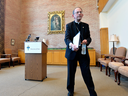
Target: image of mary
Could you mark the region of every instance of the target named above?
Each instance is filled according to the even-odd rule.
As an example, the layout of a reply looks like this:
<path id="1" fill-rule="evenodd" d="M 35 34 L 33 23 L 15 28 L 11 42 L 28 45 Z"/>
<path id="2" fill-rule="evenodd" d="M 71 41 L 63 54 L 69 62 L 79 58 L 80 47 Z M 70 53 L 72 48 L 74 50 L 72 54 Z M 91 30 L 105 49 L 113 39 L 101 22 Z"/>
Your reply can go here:
<path id="1" fill-rule="evenodd" d="M 61 20 L 59 15 L 56 14 L 52 16 L 51 21 L 51 29 L 52 31 L 57 30 L 61 30 Z"/>

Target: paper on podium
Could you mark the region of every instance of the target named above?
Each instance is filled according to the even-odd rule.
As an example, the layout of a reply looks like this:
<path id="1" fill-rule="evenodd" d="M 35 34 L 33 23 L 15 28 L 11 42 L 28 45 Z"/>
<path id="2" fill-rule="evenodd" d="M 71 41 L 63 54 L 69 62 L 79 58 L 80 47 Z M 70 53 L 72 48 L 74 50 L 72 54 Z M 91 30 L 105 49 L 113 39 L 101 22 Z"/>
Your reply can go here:
<path id="1" fill-rule="evenodd" d="M 73 37 L 73 44 L 76 45 L 77 49 L 79 46 L 80 35 L 80 31 L 76 34 L 77 35 Z"/>

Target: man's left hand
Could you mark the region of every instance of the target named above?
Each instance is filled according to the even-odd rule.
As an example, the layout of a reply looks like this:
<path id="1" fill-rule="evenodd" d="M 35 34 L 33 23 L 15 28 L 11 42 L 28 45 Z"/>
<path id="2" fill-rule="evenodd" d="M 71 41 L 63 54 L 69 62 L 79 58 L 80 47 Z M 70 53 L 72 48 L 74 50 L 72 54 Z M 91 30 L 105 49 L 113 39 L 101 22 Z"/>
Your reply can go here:
<path id="1" fill-rule="evenodd" d="M 84 39 L 81 44 L 87 44 L 88 43 L 86 39 Z"/>

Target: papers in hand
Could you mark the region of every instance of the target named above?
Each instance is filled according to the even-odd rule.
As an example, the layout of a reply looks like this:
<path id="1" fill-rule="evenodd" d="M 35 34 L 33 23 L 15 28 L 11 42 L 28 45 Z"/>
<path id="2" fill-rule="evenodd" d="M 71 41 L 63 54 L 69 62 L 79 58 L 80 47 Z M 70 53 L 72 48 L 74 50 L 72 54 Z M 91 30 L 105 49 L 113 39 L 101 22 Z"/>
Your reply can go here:
<path id="1" fill-rule="evenodd" d="M 73 44 L 76 45 L 77 49 L 79 46 L 80 35 L 80 31 L 76 34 L 77 35 L 73 37 Z"/>

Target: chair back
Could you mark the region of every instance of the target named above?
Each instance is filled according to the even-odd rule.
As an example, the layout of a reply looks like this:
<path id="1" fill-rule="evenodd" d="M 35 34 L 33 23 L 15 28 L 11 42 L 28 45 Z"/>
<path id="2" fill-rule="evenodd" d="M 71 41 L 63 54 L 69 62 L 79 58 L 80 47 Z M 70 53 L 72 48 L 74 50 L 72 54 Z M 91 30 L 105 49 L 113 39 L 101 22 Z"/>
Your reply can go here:
<path id="1" fill-rule="evenodd" d="M 126 52 L 126 48 L 124 47 L 121 47 L 117 48 L 117 49 L 115 53 L 115 56 L 124 56 L 125 58 Z M 121 62 L 121 60 L 117 58 L 113 59 L 117 61 L 117 62 Z"/>
<path id="2" fill-rule="evenodd" d="M 5 49 L 5 54 L 12 54 L 12 50 L 10 49 Z"/>
<path id="3" fill-rule="evenodd" d="M 108 54 L 113 55 L 113 46 L 110 50 L 110 53 Z M 117 48 L 115 47 L 114 47 L 114 48 L 115 53 Z M 112 58 L 110 57 L 109 57 L 110 59 Z"/>
<path id="4" fill-rule="evenodd" d="M 125 60 L 125 64 L 128 65 L 128 60 Z M 126 58 L 128 58 L 128 52 L 127 50 Z"/>
<path id="5" fill-rule="evenodd" d="M 113 46 L 110 51 L 110 55 L 113 55 Z M 115 47 L 114 47 L 114 48 L 115 53 L 117 48 Z"/>
<path id="6" fill-rule="evenodd" d="M 8 48 L 9 49 L 5 49 L 5 54 L 11 54 L 12 56 L 12 50 Z M 9 56 L 6 56 L 6 58 L 9 58 Z"/>

